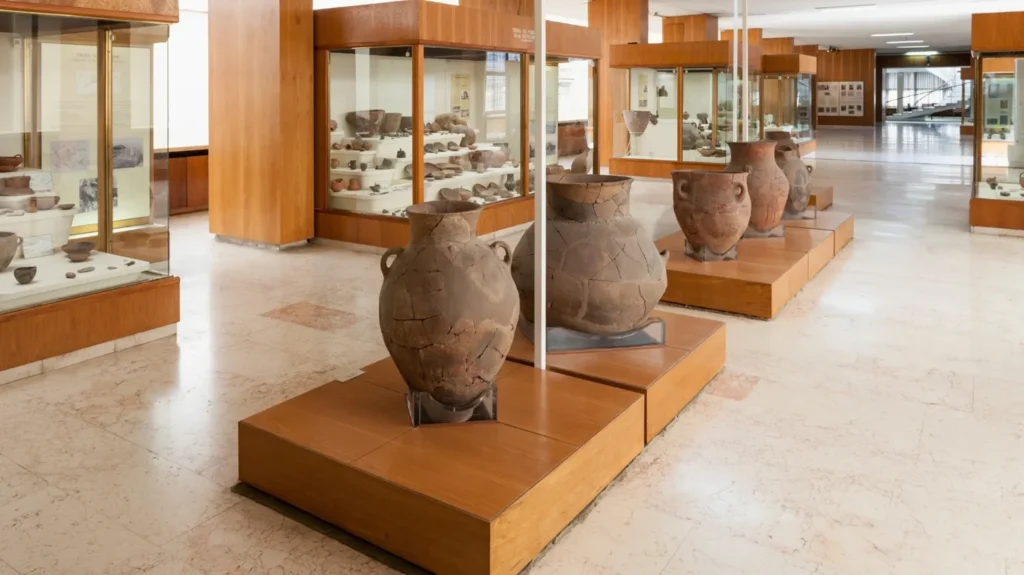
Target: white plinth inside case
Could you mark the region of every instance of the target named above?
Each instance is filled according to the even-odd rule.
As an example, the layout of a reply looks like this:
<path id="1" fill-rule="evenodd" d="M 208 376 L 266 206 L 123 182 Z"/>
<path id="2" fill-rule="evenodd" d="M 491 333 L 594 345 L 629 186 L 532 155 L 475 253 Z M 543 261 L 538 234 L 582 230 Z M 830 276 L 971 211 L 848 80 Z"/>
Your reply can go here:
<path id="1" fill-rule="evenodd" d="M 86 262 L 73 263 L 62 253 L 30 259 L 16 258 L 0 275 L 0 311 L 4 311 L 89 293 L 118 286 L 137 282 L 150 267 L 148 262 L 95 251 Z M 36 266 L 37 272 L 33 282 L 24 286 L 17 283 L 13 271 L 16 267 Z M 92 266 L 94 271 L 81 273 L 77 270 Z M 70 279 L 64 275 L 68 272 L 75 272 L 77 277 Z M 136 262 L 131 266 L 124 265 L 130 261 Z M 107 267 L 116 267 L 112 271 Z"/>
<path id="2" fill-rule="evenodd" d="M 24 239 L 36 236 L 49 235 L 54 249 L 58 250 L 68 242 L 70 230 L 74 216 L 78 213 L 78 209 L 66 210 L 55 209 L 28 213 L 18 216 L 0 215 L 0 231 L 11 232 Z M 20 247 L 17 256 L 22 256 Z"/>
<path id="3" fill-rule="evenodd" d="M 368 190 L 332 192 L 328 192 L 329 208 L 373 214 L 382 214 L 386 209 L 389 213 L 406 208 L 412 204 L 412 188 L 411 183 L 399 186 L 395 186 L 384 194 L 373 194 Z"/>

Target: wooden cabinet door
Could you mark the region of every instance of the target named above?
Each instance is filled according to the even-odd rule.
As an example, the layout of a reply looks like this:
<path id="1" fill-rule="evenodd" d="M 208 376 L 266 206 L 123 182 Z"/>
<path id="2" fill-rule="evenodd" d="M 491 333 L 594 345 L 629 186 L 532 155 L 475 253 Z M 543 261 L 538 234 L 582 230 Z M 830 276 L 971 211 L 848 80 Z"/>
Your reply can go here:
<path id="1" fill-rule="evenodd" d="M 187 156 L 187 205 L 189 209 L 206 209 L 208 205 L 208 155 Z"/>

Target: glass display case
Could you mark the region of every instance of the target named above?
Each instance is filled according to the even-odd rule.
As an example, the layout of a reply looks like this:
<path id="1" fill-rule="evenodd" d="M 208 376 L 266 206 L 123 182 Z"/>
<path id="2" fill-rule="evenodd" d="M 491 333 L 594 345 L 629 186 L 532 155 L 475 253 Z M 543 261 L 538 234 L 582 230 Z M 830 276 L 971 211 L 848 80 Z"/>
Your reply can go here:
<path id="1" fill-rule="evenodd" d="M 621 150 L 620 158 L 676 160 L 678 155 L 680 123 L 678 110 L 677 85 L 678 68 L 630 68 L 628 72 L 628 95 L 621 113 L 626 130 L 617 132 L 620 141 L 615 142 L 615 150 Z"/>
<path id="2" fill-rule="evenodd" d="M 1001 54 L 997 57 L 978 56 L 981 75 L 976 73 L 974 78 L 980 78 L 977 92 L 975 148 L 975 198 L 1024 202 L 1024 125 L 1019 121 L 1024 112 L 1024 99 L 1018 96 L 1024 84 L 1024 52 L 1017 54 Z"/>
<path id="3" fill-rule="evenodd" d="M 806 74 L 793 75 L 773 74 L 766 74 L 762 80 L 761 103 L 762 101 L 764 132 L 780 131 L 789 133 L 798 144 L 813 140 L 812 111 L 812 94 L 813 76 Z"/>
<path id="4" fill-rule="evenodd" d="M 394 217 L 405 217 L 406 208 L 414 203 L 413 178 L 422 180 L 423 200 L 464 199 L 485 205 L 520 196 L 522 56 L 516 53 L 429 47 L 424 47 L 422 119 L 414 118 L 412 46 L 334 50 L 329 53 L 329 127 L 331 131 L 327 208 Z M 423 121 L 423 146 L 414 146 L 413 122 Z M 422 156 L 422 174 L 416 174 L 415 156 Z"/>
<path id="5" fill-rule="evenodd" d="M 164 277 L 169 273 L 167 117 L 157 118 L 157 107 L 167 108 L 167 24 L 126 23 L 28 14 L 7 14 L 0 44 L 0 76 L 5 89 L 0 91 L 0 313 L 133 283 Z"/>
<path id="6" fill-rule="evenodd" d="M 544 70 L 544 80 L 546 84 L 546 103 L 545 107 L 547 138 L 545 162 L 551 172 L 563 170 L 584 173 L 593 168 L 591 151 L 594 147 L 594 110 L 593 105 L 595 64 L 593 59 L 573 58 L 549 55 Z M 531 158 L 529 169 L 533 169 L 536 136 L 535 127 L 535 91 L 531 88 L 528 94 L 528 108 L 530 112 Z M 535 57 L 530 55 L 530 87 L 536 80 Z M 531 184 L 529 191 L 534 192 Z"/>

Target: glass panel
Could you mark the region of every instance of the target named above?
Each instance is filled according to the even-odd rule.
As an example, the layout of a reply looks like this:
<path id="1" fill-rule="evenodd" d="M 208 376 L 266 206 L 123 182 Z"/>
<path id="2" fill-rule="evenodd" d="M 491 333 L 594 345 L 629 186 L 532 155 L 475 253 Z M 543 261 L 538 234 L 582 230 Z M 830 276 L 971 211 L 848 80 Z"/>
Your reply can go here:
<path id="1" fill-rule="evenodd" d="M 166 94 L 155 94 L 153 78 L 156 69 L 167 71 L 167 25 L 131 24 L 113 31 L 111 78 L 112 118 L 113 219 L 114 226 L 111 253 L 126 258 L 134 258 L 148 264 L 151 271 L 165 274 L 169 272 L 169 238 L 168 234 L 169 208 L 168 185 L 169 168 L 167 154 L 154 155 L 155 150 L 168 150 L 168 126 L 155 124 L 153 103 L 158 98 L 166 102 Z"/>
<path id="2" fill-rule="evenodd" d="M 426 143 L 424 201 L 461 198 L 482 204 L 519 197 L 522 151 L 522 62 L 520 54 L 427 47 L 425 51 L 424 70 L 424 121 L 431 121 L 425 139 Z"/>
<path id="3" fill-rule="evenodd" d="M 716 119 L 721 122 L 720 113 L 715 103 L 714 94 L 714 72 L 710 70 L 683 70 L 683 122 L 681 126 L 681 138 L 684 161 L 695 162 L 726 162 L 725 150 L 714 146 L 720 135 L 715 128 Z"/>
<path id="4" fill-rule="evenodd" d="M 797 77 L 796 82 L 796 105 L 797 109 L 796 122 L 795 137 L 798 143 L 813 140 L 812 110 L 813 108 L 812 93 L 813 78 L 809 75 L 805 74 Z"/>
<path id="5" fill-rule="evenodd" d="M 549 166 L 557 165 L 566 170 L 575 170 L 581 173 L 586 172 L 590 161 L 588 151 L 593 149 L 593 60 L 563 58 L 551 56 L 545 67 L 545 75 L 547 100 L 546 109 L 548 132 L 547 154 L 545 164 Z M 534 133 L 535 93 L 533 89 L 535 75 L 534 58 L 531 54 L 529 103 L 530 115 L 531 151 L 535 140 Z"/>
<path id="6" fill-rule="evenodd" d="M 962 124 L 970 126 L 973 126 L 974 122 L 973 108 L 974 90 L 974 85 L 973 80 L 963 80 L 962 85 Z"/>
<path id="7" fill-rule="evenodd" d="M 760 88 L 760 76 L 755 74 L 750 74 L 748 78 L 750 102 L 749 119 L 749 123 L 747 127 L 747 141 L 755 141 L 761 139 L 760 125 L 761 111 Z"/>
<path id="8" fill-rule="evenodd" d="M 980 178 L 976 183 L 977 197 L 1001 200 L 1024 201 L 1024 190 L 1021 185 L 1024 168 L 1024 125 L 1017 121 L 1019 114 L 1024 114 L 1024 98 L 1016 97 L 1024 77 L 1024 54 L 1019 57 L 988 58 L 982 59 L 982 69 L 988 71 L 982 75 L 979 106 L 983 125 L 976 128 L 982 132 L 977 140 L 981 142 Z"/>
<path id="9" fill-rule="evenodd" d="M 166 126 L 156 130 L 153 119 L 154 75 L 166 73 L 166 64 L 155 66 L 155 59 L 166 56 L 167 25 L 102 24 L 93 20 L 9 13 L 0 42 L 0 77 L 6 89 L 0 93 L 0 234 L 0 312 L 75 296 L 168 274 L 168 256 L 166 160 L 156 161 L 155 148 L 166 148 Z M 102 95 L 109 92 L 113 105 L 112 117 L 106 117 L 100 105 Z M 114 35 L 110 70 L 102 65 L 110 32 Z M 102 150 L 100 134 L 109 124 L 113 132 L 111 147 Z M 101 175 L 101 154 L 112 154 L 113 164 Z M 116 193 L 106 195 L 102 183 L 110 178 L 116 186 Z"/>
<path id="10" fill-rule="evenodd" d="M 631 68 L 629 72 L 629 97 L 626 108 L 621 109 L 628 136 L 624 157 L 650 159 L 676 160 L 678 155 L 680 120 L 677 105 L 677 69 Z"/>
<path id="11" fill-rule="evenodd" d="M 415 152 L 412 145 L 412 60 L 409 46 L 335 51 L 329 55 L 329 117 L 333 129 L 331 133 L 327 204 L 328 208 L 385 215 L 402 215 L 407 207 L 413 203 L 412 178 L 412 159 Z"/>

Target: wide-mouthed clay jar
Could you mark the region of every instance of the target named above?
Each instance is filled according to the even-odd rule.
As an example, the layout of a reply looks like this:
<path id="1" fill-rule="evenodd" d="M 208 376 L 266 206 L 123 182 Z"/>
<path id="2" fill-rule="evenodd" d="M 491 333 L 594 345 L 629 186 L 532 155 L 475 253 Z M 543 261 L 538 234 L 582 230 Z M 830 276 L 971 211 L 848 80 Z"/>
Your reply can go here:
<path id="1" fill-rule="evenodd" d="M 12 232 L 6 232 L 0 231 L 0 272 L 4 271 L 10 264 L 13 260 L 21 243 L 21 238 Z"/>
<path id="2" fill-rule="evenodd" d="M 547 225 L 547 318 L 549 326 L 567 328 L 580 332 L 601 335 L 619 334 L 644 327 L 649 323 L 648 317 L 666 289 L 665 265 L 648 233 L 629 213 L 629 200 L 632 178 L 604 175 L 564 174 L 551 177 L 547 184 L 547 200 L 551 210 Z M 512 275 L 520 294 L 522 313 L 533 322 L 534 298 L 534 256 L 533 225 L 518 243 L 512 259 Z"/>
<path id="3" fill-rule="evenodd" d="M 751 204 L 747 186 L 748 173 L 744 172 L 687 170 L 672 172 L 673 186 L 673 209 L 677 220 L 687 240 L 686 255 L 701 261 L 736 260 L 736 245 L 746 229 L 750 218 Z"/>
<path id="4" fill-rule="evenodd" d="M 631 134 L 642 135 L 650 124 L 656 125 L 658 121 L 658 116 L 648 111 L 624 110 L 622 113 L 627 129 Z"/>
<path id="5" fill-rule="evenodd" d="M 509 270 L 510 248 L 499 240 L 488 245 L 476 237 L 475 230 L 483 207 L 471 202 L 439 200 L 413 205 L 407 209 L 412 237 L 407 247 L 390 249 L 380 259 L 384 279 L 379 298 L 379 322 L 385 345 L 410 390 L 425 392 L 442 405 L 458 410 L 472 408 L 494 382 L 511 345 L 519 314 L 519 298 Z M 397 256 L 389 267 L 391 256 Z"/>
<path id="6" fill-rule="evenodd" d="M 788 145 L 797 149 L 798 156 L 800 155 L 799 148 L 792 135 L 791 132 L 782 130 L 765 130 L 765 139 L 776 142 L 777 148 L 783 145 Z"/>
<path id="7" fill-rule="evenodd" d="M 345 117 L 346 122 L 354 134 L 368 134 L 371 136 L 379 136 L 385 115 L 385 111 L 380 109 L 348 112 Z"/>
<path id="8" fill-rule="evenodd" d="M 804 164 L 800 157 L 797 145 L 779 144 L 776 149 L 775 158 L 778 165 L 783 171 L 789 184 L 789 192 L 784 214 L 784 219 L 800 219 L 808 208 L 811 190 L 810 186 L 813 167 Z"/>
<path id="9" fill-rule="evenodd" d="M 777 164 L 774 157 L 776 142 L 763 140 L 752 142 L 729 142 L 731 157 L 726 171 L 748 171 L 747 183 L 751 202 L 751 217 L 743 237 L 780 237 L 785 234 L 781 224 L 789 193 L 789 184 L 783 171 Z"/>

